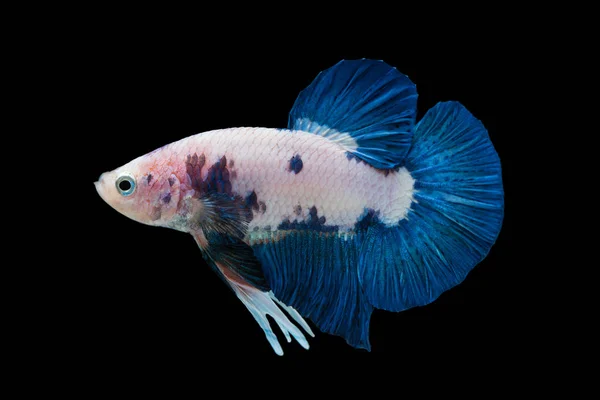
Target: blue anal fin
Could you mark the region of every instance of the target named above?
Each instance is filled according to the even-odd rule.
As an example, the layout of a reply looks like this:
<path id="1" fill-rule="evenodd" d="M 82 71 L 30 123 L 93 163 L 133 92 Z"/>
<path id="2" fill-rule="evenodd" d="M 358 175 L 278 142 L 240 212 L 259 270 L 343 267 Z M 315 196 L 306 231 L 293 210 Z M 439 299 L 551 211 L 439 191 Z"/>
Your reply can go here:
<path id="1" fill-rule="evenodd" d="M 289 115 L 288 128 L 294 130 L 300 130 L 324 136 L 338 143 L 351 154 L 377 168 L 388 169 L 398 166 L 404 159 L 410 147 L 417 109 L 417 89 L 410 79 L 382 61 L 364 60 L 344 60 L 319 74 L 309 86 L 300 93 Z"/>
<path id="2" fill-rule="evenodd" d="M 335 233 L 327 233 L 308 231 L 287 231 L 284 235 L 252 245 L 255 254 L 262 264 L 265 276 L 275 296 L 284 303 L 295 308 L 301 315 L 312 320 L 321 331 L 344 337 L 349 345 L 370 350 L 369 335 L 369 326 L 372 307 L 368 302 L 360 286 L 357 269 L 358 255 L 356 242 L 352 239 L 346 239 Z"/>

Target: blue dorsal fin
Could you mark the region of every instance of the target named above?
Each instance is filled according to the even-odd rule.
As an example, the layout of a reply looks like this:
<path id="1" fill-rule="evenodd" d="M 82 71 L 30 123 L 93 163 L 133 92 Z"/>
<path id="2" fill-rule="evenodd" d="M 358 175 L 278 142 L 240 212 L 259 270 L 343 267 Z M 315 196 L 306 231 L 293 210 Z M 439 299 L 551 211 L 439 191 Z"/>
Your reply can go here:
<path id="1" fill-rule="evenodd" d="M 321 135 L 339 143 L 351 154 L 377 168 L 387 169 L 396 167 L 403 161 L 410 147 L 416 115 L 417 95 L 416 88 L 410 79 L 382 61 L 364 60 L 344 60 L 332 67 L 321 72 L 310 85 L 299 94 L 289 115 L 288 128 L 294 130 L 301 130 Z"/>

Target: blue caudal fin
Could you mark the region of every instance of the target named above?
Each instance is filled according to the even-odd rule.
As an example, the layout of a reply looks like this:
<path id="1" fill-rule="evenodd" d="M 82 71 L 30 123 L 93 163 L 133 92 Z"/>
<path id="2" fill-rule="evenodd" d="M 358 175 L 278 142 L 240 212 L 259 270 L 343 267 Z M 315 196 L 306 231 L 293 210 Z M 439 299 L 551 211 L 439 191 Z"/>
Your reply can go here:
<path id="1" fill-rule="evenodd" d="M 443 292 L 460 283 L 471 269 L 487 255 L 501 228 L 504 204 L 500 161 L 484 126 L 457 102 L 439 103 L 426 113 L 415 129 L 412 147 L 406 158 L 404 165 L 415 180 L 414 200 L 406 219 L 400 220 L 397 226 L 389 227 L 375 221 L 367 230 L 361 245 L 361 258 L 359 262 L 359 276 L 368 300 L 374 307 L 394 311 L 398 311 L 432 302 Z"/>
<path id="2" fill-rule="evenodd" d="M 288 128 L 294 130 L 301 130 L 321 135 L 339 143 L 350 153 L 377 168 L 385 169 L 394 168 L 402 162 L 410 146 L 416 115 L 417 94 L 415 85 L 407 77 L 383 62 L 363 59 L 359 60 L 343 61 L 320 73 L 310 85 L 300 93 L 289 115 Z"/>

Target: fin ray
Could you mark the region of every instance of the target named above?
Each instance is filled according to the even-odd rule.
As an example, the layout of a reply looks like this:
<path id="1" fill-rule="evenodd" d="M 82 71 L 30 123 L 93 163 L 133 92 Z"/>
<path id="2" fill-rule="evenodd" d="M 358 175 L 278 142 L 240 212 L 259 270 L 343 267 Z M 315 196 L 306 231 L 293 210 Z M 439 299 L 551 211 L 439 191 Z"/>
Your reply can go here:
<path id="1" fill-rule="evenodd" d="M 263 292 L 255 288 L 234 282 L 231 282 L 232 288 L 238 297 L 248 309 L 259 325 L 263 330 L 268 341 L 277 355 L 283 355 L 283 350 L 276 335 L 272 329 L 266 315 L 271 316 L 283 333 L 289 344 L 292 336 L 304 349 L 309 349 L 309 344 L 301 330 L 293 324 L 276 304 L 273 300 L 273 296 L 272 292 Z"/>
<path id="2" fill-rule="evenodd" d="M 308 230 L 286 230 L 285 234 L 275 232 L 270 239 L 251 244 L 256 256 L 261 262 L 268 282 L 277 298 L 296 309 L 303 316 L 312 320 L 321 331 L 344 337 L 349 344 L 355 347 L 370 349 L 368 333 L 372 308 L 362 292 L 358 278 L 357 263 L 357 248 L 354 240 L 335 233 L 325 233 Z"/>
<path id="3" fill-rule="evenodd" d="M 267 291 L 270 289 L 263 273 L 262 267 L 259 260 L 255 257 L 252 248 L 238 238 L 233 237 L 220 234 L 213 231 L 206 232 L 206 238 L 208 245 L 204 250 L 206 254 L 212 261 L 237 274 L 254 287 L 260 290 Z"/>
<path id="4" fill-rule="evenodd" d="M 416 127 L 412 146 L 404 165 L 415 180 L 414 200 L 406 217 L 393 227 L 376 224 L 369 227 L 363 240 L 359 270 L 361 283 L 371 304 L 377 308 L 398 311 L 432 302 L 442 293 L 461 282 L 472 268 L 486 256 L 500 231 L 503 217 L 503 193 L 500 162 L 485 128 L 458 102 L 438 103 L 426 114 Z"/>

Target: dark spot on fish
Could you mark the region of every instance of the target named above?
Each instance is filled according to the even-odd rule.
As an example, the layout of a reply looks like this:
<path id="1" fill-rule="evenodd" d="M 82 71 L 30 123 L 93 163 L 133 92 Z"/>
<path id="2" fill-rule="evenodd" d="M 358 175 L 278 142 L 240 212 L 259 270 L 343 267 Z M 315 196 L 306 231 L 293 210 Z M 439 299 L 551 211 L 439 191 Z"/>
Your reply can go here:
<path id="1" fill-rule="evenodd" d="M 164 196 L 163 195 L 162 201 L 166 204 L 168 204 L 171 200 L 171 194 L 170 192 L 168 193 Z"/>
<path id="2" fill-rule="evenodd" d="M 230 196 L 234 196 L 230 179 L 230 173 L 227 167 L 227 158 L 224 156 L 209 168 L 207 177 L 205 181 L 205 192 L 212 192 L 223 193 Z"/>
<path id="3" fill-rule="evenodd" d="M 213 185 L 213 189 L 214 191 L 214 186 L 216 186 L 216 171 L 214 168 L 210 168 L 207 175 L 206 181 L 208 184 L 210 189 L 211 184 Z"/>
<path id="4" fill-rule="evenodd" d="M 168 180 L 169 185 L 172 187 L 174 185 L 175 181 L 172 177 L 169 177 Z"/>
<path id="5" fill-rule="evenodd" d="M 243 206 L 247 209 L 251 216 L 250 221 L 251 221 L 255 214 L 259 212 L 265 214 L 267 207 L 265 201 L 259 201 L 256 192 L 252 191 L 244 198 L 243 202 Z"/>
<path id="6" fill-rule="evenodd" d="M 297 174 L 302 170 L 303 164 L 303 163 L 299 154 L 294 155 L 289 161 L 288 170 Z"/>
<path id="7" fill-rule="evenodd" d="M 271 231 L 271 227 L 270 225 L 266 225 L 264 228 L 265 231 Z"/>
<path id="8" fill-rule="evenodd" d="M 266 204 L 262 201 L 258 201 L 257 195 L 254 191 L 245 197 L 241 196 L 233 191 L 231 180 L 236 178 L 236 172 L 228 169 L 228 165 L 233 166 L 233 160 L 228 160 L 224 155 L 204 172 L 206 158 L 204 154 L 199 155 L 194 154 L 186 157 L 186 172 L 189 177 L 190 185 L 195 191 L 195 197 L 200 197 L 208 195 L 224 195 L 228 202 L 235 204 L 243 218 L 250 222 L 254 217 L 253 212 L 266 212 Z M 207 175 L 205 179 L 202 178 L 203 174 Z"/>
<path id="9" fill-rule="evenodd" d="M 147 184 L 151 184 L 150 183 L 153 177 L 152 174 L 148 174 L 147 179 Z"/>
<path id="10" fill-rule="evenodd" d="M 258 211 L 259 209 L 257 198 L 255 191 L 253 191 L 248 195 L 246 196 L 245 203 L 246 201 L 246 206 L 254 210 Z"/>
<path id="11" fill-rule="evenodd" d="M 188 155 L 186 161 L 186 171 L 190 178 L 192 188 L 199 194 L 206 192 L 206 187 L 205 183 L 202 179 L 202 169 L 205 162 L 205 157 L 203 153 L 199 158 L 195 152 L 193 156 Z"/>
<path id="12" fill-rule="evenodd" d="M 380 223 L 379 216 L 380 212 L 369 208 L 370 209 L 365 209 L 364 213 L 361 216 L 355 224 L 354 231 L 362 230 L 366 230 L 370 227 L 376 225 Z"/>
<path id="13" fill-rule="evenodd" d="M 292 223 L 288 218 L 284 219 L 278 227 L 279 230 L 310 230 L 322 232 L 337 232 L 339 229 L 339 227 L 335 225 L 325 225 L 326 221 L 326 217 L 323 216 L 319 217 L 317 208 L 314 206 L 309 209 L 309 215 L 306 220 L 300 221 L 294 220 Z"/>
<path id="14" fill-rule="evenodd" d="M 281 223 L 278 228 L 279 229 L 290 229 L 289 226 L 290 226 L 290 222 L 289 218 L 285 218 Z"/>
<path id="15" fill-rule="evenodd" d="M 297 216 L 301 215 L 302 209 L 299 203 L 298 205 L 294 206 L 294 214 L 299 215 Z"/>
<path id="16" fill-rule="evenodd" d="M 256 226 L 253 228 L 253 232 L 254 230 L 255 232 L 259 230 L 259 228 L 260 227 Z"/>
<path id="17" fill-rule="evenodd" d="M 225 181 L 223 185 L 223 192 L 229 195 L 232 195 L 232 186 L 230 182 L 229 181 Z"/>
<path id="18" fill-rule="evenodd" d="M 155 206 L 154 208 L 153 206 L 152 214 L 151 212 L 150 219 L 153 221 L 155 221 L 161 218 L 161 207 L 159 206 Z"/>
<path id="19" fill-rule="evenodd" d="M 235 160 L 231 159 L 229 161 L 229 166 L 230 168 L 234 167 L 234 161 Z"/>

